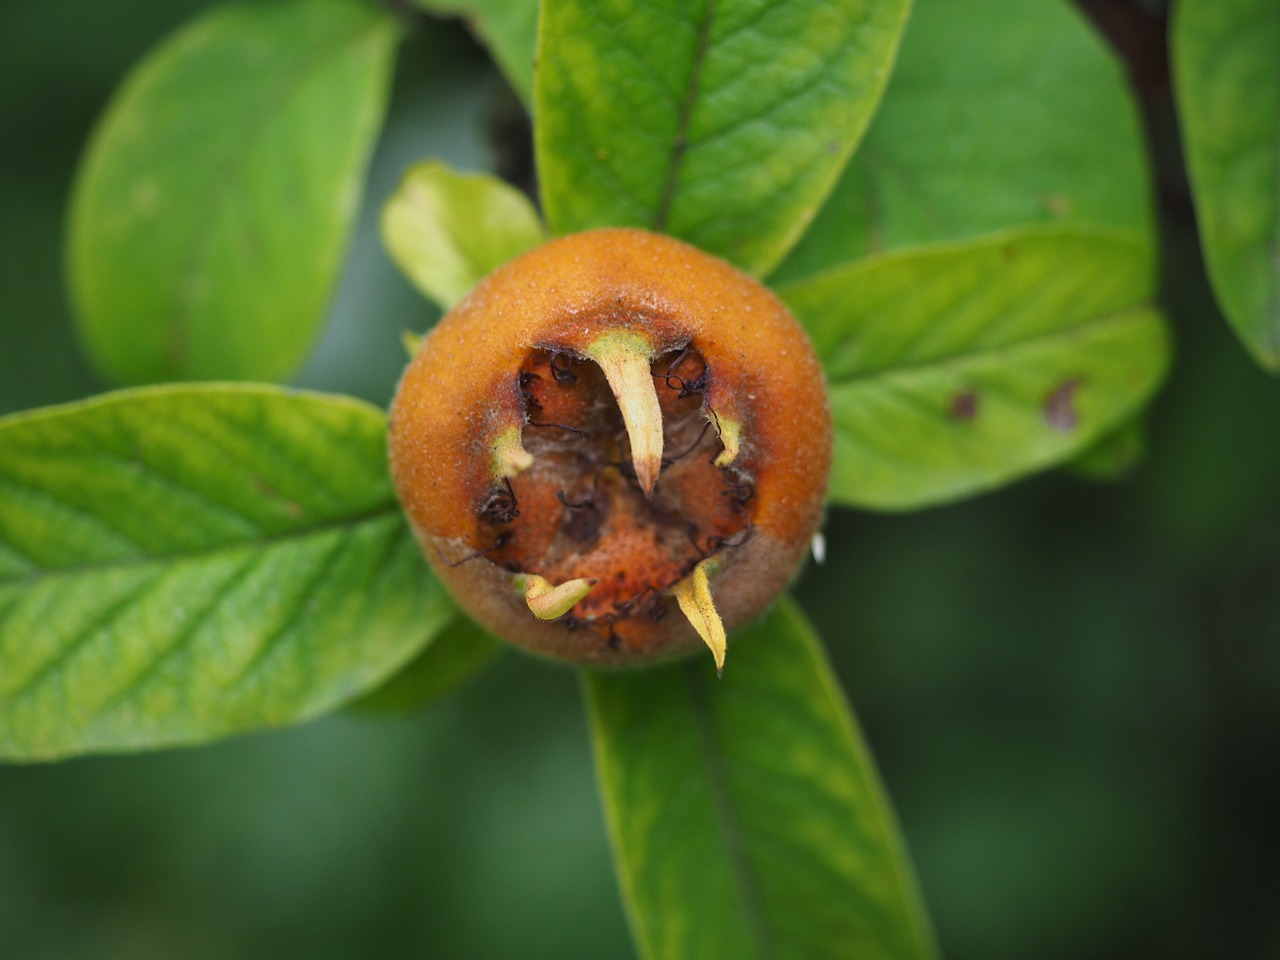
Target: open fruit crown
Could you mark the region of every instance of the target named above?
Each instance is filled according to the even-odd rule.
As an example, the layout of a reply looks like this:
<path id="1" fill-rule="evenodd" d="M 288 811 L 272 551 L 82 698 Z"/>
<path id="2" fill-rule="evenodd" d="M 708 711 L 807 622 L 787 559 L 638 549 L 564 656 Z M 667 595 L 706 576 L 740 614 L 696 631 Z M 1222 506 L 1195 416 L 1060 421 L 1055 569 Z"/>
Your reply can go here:
<path id="1" fill-rule="evenodd" d="M 391 410 L 390 455 L 395 488 L 428 560 L 463 608 L 493 633 L 531 650 L 576 663 L 607 667 L 671 660 L 705 642 L 722 670 L 728 631 L 757 615 L 788 585 L 820 523 L 831 458 L 831 425 L 822 368 L 801 328 L 771 291 L 728 264 L 677 240 L 634 228 L 577 233 L 542 245 L 492 273 L 446 316 L 421 345 L 403 377 Z"/>

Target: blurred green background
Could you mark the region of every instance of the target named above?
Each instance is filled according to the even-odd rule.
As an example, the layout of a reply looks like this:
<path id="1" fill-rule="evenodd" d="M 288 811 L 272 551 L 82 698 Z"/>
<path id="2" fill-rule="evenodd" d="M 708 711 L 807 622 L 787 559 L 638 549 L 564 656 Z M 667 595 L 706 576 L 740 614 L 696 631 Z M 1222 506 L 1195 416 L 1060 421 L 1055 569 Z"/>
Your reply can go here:
<path id="1" fill-rule="evenodd" d="M 1165 249 L 1163 302 L 1178 337 L 1176 369 L 1151 413 L 1147 457 L 1123 484 L 1097 485 L 1057 472 L 957 506 L 904 516 L 834 513 L 827 523 L 828 563 L 805 572 L 798 591 L 829 645 L 899 811 L 948 958 L 1280 958 L 1280 430 L 1280 384 L 1251 365 L 1218 314 L 1204 280 L 1156 42 L 1120 32 L 1145 92 L 1158 175 Z M 573 673 L 510 654 L 445 704 L 402 720 L 346 716 L 194 750 L 0 769 L 0 958 L 256 958 L 260 957 L 623 958 L 633 956 L 616 896 Z M 77 398 L 102 390 L 74 345 L 61 268 L 63 223 L 73 168 L 95 116 L 130 65 L 167 32 L 207 5 L 193 0 L 6 0 L 0 7 L 0 413 Z M 435 315 L 390 265 L 376 240 L 376 210 L 408 163 L 427 157 L 528 175 L 511 95 L 460 26 L 442 23 L 416 32 L 402 52 L 392 107 L 328 330 L 298 382 L 387 401 L 403 359 L 399 331 L 426 327 Z M 1102 18 L 1132 4 L 1087 3 Z"/>

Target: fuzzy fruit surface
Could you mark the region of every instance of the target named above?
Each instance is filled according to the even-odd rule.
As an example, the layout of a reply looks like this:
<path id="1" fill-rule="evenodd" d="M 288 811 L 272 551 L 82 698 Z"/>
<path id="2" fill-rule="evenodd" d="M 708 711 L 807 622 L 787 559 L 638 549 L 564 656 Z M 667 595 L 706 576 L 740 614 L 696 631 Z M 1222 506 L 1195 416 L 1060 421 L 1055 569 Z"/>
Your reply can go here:
<path id="1" fill-rule="evenodd" d="M 762 612 L 792 579 L 821 520 L 831 453 L 831 424 L 822 370 L 802 329 L 769 290 L 731 265 L 678 241 L 639 229 L 606 229 L 576 234 L 546 243 L 490 274 L 430 333 L 407 368 L 390 411 L 390 463 L 397 493 L 428 561 L 462 607 L 482 625 L 513 644 L 573 663 L 617 668 L 669 660 L 700 648 L 699 634 L 680 611 L 675 595 L 700 564 L 708 575 L 715 607 L 730 631 Z M 644 412 L 627 417 L 609 364 L 620 356 L 640 357 L 642 389 L 656 390 L 662 453 L 647 477 L 636 426 Z M 533 615 L 530 583 L 563 584 L 573 605 L 559 616 Z"/>

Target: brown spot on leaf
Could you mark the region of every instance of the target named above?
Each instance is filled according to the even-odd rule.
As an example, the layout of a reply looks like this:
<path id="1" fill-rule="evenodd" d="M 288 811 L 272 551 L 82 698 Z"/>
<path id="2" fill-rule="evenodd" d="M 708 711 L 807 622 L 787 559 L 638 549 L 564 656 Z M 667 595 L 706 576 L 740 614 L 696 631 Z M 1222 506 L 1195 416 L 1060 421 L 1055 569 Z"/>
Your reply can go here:
<path id="1" fill-rule="evenodd" d="M 1045 418 L 1050 427 L 1064 433 L 1069 432 L 1078 426 L 1078 417 L 1074 401 L 1080 381 L 1077 377 L 1064 382 L 1049 394 L 1044 404 Z"/>
<path id="2" fill-rule="evenodd" d="M 275 487 L 262 477 L 254 475 L 252 479 L 253 485 L 262 496 L 277 501 L 285 514 L 293 519 L 302 515 L 303 509 L 300 504 L 285 498 Z"/>
<path id="3" fill-rule="evenodd" d="M 1070 198 L 1061 194 L 1046 194 L 1041 199 L 1042 207 L 1053 217 L 1061 219 L 1070 215 L 1072 211 L 1072 204 Z"/>
<path id="4" fill-rule="evenodd" d="M 948 413 L 953 420 L 970 421 L 977 417 L 979 410 L 979 396 L 974 390 L 966 390 L 957 393 L 952 397 Z"/>

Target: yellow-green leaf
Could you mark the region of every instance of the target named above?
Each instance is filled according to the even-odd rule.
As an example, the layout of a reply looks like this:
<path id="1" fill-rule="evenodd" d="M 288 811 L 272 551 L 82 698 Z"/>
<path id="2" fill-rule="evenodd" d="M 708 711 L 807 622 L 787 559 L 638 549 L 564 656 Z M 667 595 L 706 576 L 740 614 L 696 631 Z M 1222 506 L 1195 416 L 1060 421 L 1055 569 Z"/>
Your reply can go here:
<path id="1" fill-rule="evenodd" d="M 806 325 L 828 370 L 836 449 L 829 495 L 839 503 L 886 510 L 912 509 L 974 494 L 1071 458 L 1140 410 L 1164 375 L 1170 351 L 1163 321 L 1152 305 L 1153 267 L 1151 249 L 1128 233 L 1065 227 L 1029 227 L 968 241 L 907 249 L 836 268 L 781 288 L 779 292 Z"/>
<path id="2" fill-rule="evenodd" d="M 215 8 L 171 37 L 140 63 L 118 90 L 93 136 L 75 183 L 68 241 L 70 282 L 82 339 L 94 363 L 112 380 L 128 384 L 183 379 L 286 379 L 305 357 L 323 320 L 362 193 L 364 173 L 384 112 L 397 31 L 394 19 L 373 6 L 348 0 L 283 0 Z"/>
<path id="3" fill-rule="evenodd" d="M 489 175 L 457 172 L 436 161 L 412 166 L 382 211 L 382 233 L 385 246 L 402 271 L 426 295 L 447 312 L 480 280 L 499 266 L 540 244 L 546 236 L 532 203 L 516 189 Z"/>
<path id="4" fill-rule="evenodd" d="M 385 419 L 381 411 L 357 401 L 263 387 L 205 386 L 135 390 L 0 420 L 0 757 L 30 759 L 198 742 L 259 727 L 293 723 L 324 713 L 379 683 L 417 653 L 453 613 L 451 606 L 428 570 L 397 506 L 385 467 Z"/>

